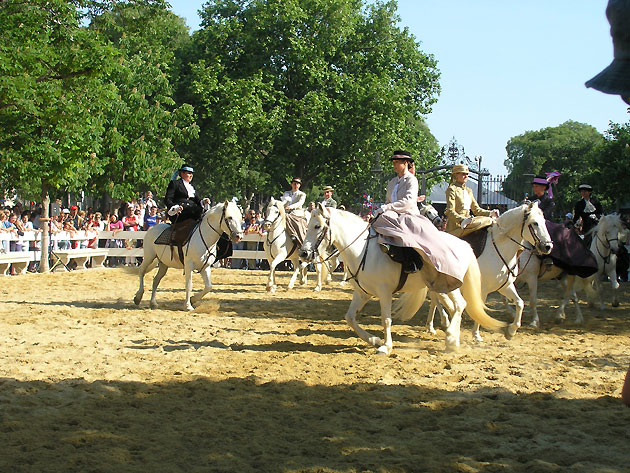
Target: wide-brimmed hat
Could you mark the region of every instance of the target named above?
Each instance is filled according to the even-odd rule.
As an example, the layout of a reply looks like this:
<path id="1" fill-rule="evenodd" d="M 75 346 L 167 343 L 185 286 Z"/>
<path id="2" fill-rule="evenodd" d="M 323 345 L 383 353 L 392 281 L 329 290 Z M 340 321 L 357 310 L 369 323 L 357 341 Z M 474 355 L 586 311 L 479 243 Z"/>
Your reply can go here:
<path id="1" fill-rule="evenodd" d="M 544 185 L 546 189 L 548 189 L 550 184 L 547 180 L 547 178 L 543 176 L 539 175 L 538 175 L 533 178 L 533 179 L 531 183 L 533 185 L 535 184 L 540 185 Z"/>
<path id="2" fill-rule="evenodd" d="M 188 164 L 183 164 L 178 171 L 181 172 L 189 172 L 194 173 L 194 170 L 192 166 Z"/>
<path id="3" fill-rule="evenodd" d="M 610 30 L 613 41 L 614 58 L 611 64 L 594 77 L 585 83 L 586 87 L 592 88 L 608 94 L 620 94 L 625 102 L 630 103 L 630 0 L 609 0 L 606 10 L 606 15 L 611 26 Z"/>
<path id="4" fill-rule="evenodd" d="M 414 159 L 411 157 L 411 153 L 409 151 L 401 150 L 397 150 L 393 152 L 391 159 L 392 160 L 405 160 L 409 162 L 414 163 Z"/>
<path id="5" fill-rule="evenodd" d="M 453 166 L 451 174 L 464 173 L 468 174 L 469 172 L 469 167 L 463 164 L 458 164 L 454 166 Z"/>
<path id="6" fill-rule="evenodd" d="M 330 191 L 330 192 L 334 191 L 333 187 L 329 186 L 325 186 L 322 190 L 322 192 L 326 192 Z"/>
<path id="7" fill-rule="evenodd" d="M 292 178 L 291 183 L 296 182 L 300 184 L 302 183 L 301 178 L 299 177 L 293 177 L 293 180 Z"/>
<path id="8" fill-rule="evenodd" d="M 578 186 L 578 191 L 584 190 L 587 191 L 592 192 L 593 190 L 592 186 L 587 184 L 582 184 Z"/>

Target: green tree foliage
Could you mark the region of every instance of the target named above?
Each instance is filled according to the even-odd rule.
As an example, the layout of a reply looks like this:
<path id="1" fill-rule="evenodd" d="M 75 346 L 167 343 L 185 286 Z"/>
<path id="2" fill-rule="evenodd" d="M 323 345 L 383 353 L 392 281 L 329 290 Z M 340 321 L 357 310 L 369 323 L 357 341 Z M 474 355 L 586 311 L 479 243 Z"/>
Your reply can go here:
<path id="1" fill-rule="evenodd" d="M 173 96 L 171 65 L 174 60 L 174 50 L 184 46 L 189 39 L 188 32 L 183 19 L 168 11 L 162 2 L 154 3 L 120 3 L 94 19 L 90 28 L 100 32 L 112 43 L 119 53 L 118 61 L 107 78 L 117 88 L 116 106 L 110 109 L 106 117 L 108 127 L 103 137 L 101 156 L 103 160 L 103 172 L 91 182 L 93 192 L 105 191 L 114 198 L 128 198 L 143 190 L 152 189 L 159 194 L 174 171 L 182 161 L 175 147 L 197 136 L 198 128 L 194 121 L 193 108 L 187 104 L 176 106 Z"/>
<path id="2" fill-rule="evenodd" d="M 0 3 L 0 28 L 3 37 L 0 47 L 0 170 L 6 185 L 11 184 L 20 190 L 23 196 L 38 199 L 42 192 L 81 189 L 92 175 L 99 172 L 102 167 L 97 157 L 101 137 L 105 129 L 104 115 L 116 94 L 114 86 L 100 79 L 112 69 L 115 52 L 100 37 L 97 32 L 81 27 L 82 15 L 78 12 L 83 3 L 60 0 L 36 0 L 31 2 L 4 1 Z"/>
<path id="3" fill-rule="evenodd" d="M 593 165 L 592 184 L 596 190 L 597 195 L 605 206 L 612 210 L 616 210 L 622 205 L 627 206 L 630 202 L 627 179 L 630 174 L 630 122 L 623 124 L 611 123 L 606 133 L 604 142 L 599 145 L 594 154 Z"/>
<path id="4" fill-rule="evenodd" d="M 592 181 L 597 172 L 592 164 L 595 151 L 604 141 L 603 136 L 592 126 L 572 121 L 568 121 L 558 126 L 545 128 L 537 131 L 528 131 L 509 140 L 506 149 L 508 158 L 504 163 L 509 172 L 504 187 L 506 194 L 522 199 L 525 192 L 531 193 L 531 179 L 533 175 L 556 171 L 562 174 L 558 185 L 554 190 L 554 198 L 558 216 L 573 210 L 573 205 L 579 198 L 577 188 L 580 183 Z"/>
<path id="5" fill-rule="evenodd" d="M 374 156 L 379 152 L 386 171 L 391 168 L 387 159 L 395 148 L 407 148 L 417 155 L 423 153 L 427 160 L 437 158 L 437 144 L 423 123 L 423 116 L 429 112 L 439 92 L 437 65 L 433 57 L 422 52 L 413 36 L 397 27 L 396 2 L 378 2 L 368 5 L 360 0 L 214 0 L 205 4 L 202 14 L 202 29 L 193 35 L 192 45 L 181 53 L 193 59 L 184 81 L 181 97 L 195 106 L 202 130 L 200 139 L 188 149 L 207 178 L 205 188 L 217 197 L 229 197 L 235 193 L 245 195 L 254 189 L 275 194 L 287 188 L 291 175 L 300 175 L 307 186 L 334 183 L 340 200 L 357 199 L 370 182 Z"/>

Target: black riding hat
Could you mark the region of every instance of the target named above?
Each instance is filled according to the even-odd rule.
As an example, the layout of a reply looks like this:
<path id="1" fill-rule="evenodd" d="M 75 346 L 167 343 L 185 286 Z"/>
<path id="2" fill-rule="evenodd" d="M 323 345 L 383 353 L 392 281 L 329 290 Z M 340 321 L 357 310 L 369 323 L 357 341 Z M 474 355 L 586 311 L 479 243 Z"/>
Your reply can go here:
<path id="1" fill-rule="evenodd" d="M 579 184 L 578 191 L 584 190 L 587 191 L 592 192 L 593 190 L 592 186 L 591 186 L 587 184 L 581 184 L 580 186 Z"/>

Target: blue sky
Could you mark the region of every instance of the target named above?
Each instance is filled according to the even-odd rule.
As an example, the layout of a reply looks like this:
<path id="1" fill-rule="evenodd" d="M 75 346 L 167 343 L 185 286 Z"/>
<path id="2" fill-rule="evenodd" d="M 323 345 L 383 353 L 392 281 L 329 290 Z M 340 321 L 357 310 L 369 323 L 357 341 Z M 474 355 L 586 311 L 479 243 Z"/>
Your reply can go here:
<path id="1" fill-rule="evenodd" d="M 622 123 L 628 121 L 627 107 L 618 96 L 607 95 L 584 86 L 584 82 L 594 76 L 612 61 L 613 51 L 608 22 L 605 16 L 606 0 L 398 0 L 400 27 L 407 27 L 420 43 L 420 49 L 436 57 L 441 74 L 442 93 L 427 120 L 430 129 L 441 145 L 447 145 L 454 136 L 469 157 L 482 156 L 482 164 L 494 174 L 506 174 L 503 163 L 506 158 L 505 146 L 510 138 L 528 131 L 559 125 L 569 120 L 590 124 L 603 133 L 611 122 Z M 198 11 L 204 3 L 199 0 L 170 0 L 174 13 L 185 18 L 192 31 L 199 29 Z"/>

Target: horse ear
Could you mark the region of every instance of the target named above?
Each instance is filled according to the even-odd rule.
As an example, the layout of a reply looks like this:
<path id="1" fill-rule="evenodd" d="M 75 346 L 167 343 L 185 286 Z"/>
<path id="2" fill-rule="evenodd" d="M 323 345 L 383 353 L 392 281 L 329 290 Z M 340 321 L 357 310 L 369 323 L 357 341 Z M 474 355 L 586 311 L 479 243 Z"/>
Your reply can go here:
<path id="1" fill-rule="evenodd" d="M 226 209 L 229 204 L 229 201 L 227 200 L 225 200 L 224 205 L 224 206 Z"/>
<path id="2" fill-rule="evenodd" d="M 273 196 L 270 198 L 269 205 L 273 205 L 275 202 L 275 200 Z"/>
<path id="3" fill-rule="evenodd" d="M 320 213 L 323 214 L 325 211 L 325 206 L 320 202 L 317 203 L 317 208 Z"/>

